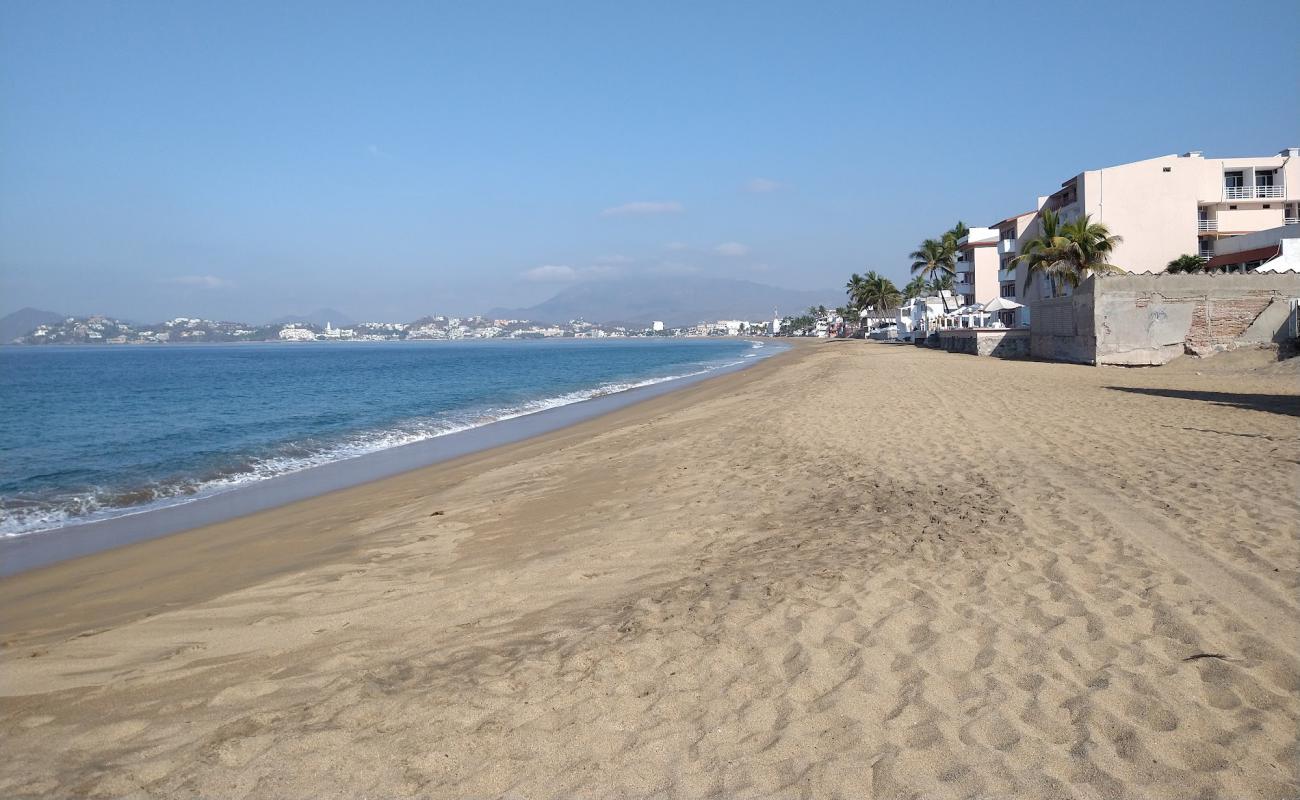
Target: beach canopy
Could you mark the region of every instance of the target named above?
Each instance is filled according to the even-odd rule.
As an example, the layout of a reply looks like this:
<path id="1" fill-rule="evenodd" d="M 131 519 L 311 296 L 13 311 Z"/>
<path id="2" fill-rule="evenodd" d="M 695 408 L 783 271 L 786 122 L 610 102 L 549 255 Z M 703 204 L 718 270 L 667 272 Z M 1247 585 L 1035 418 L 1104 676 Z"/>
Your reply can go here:
<path id="1" fill-rule="evenodd" d="M 983 310 L 987 313 L 992 313 L 1012 310 L 1023 307 L 1023 304 L 1007 298 L 999 297 L 994 299 L 985 305 Z"/>

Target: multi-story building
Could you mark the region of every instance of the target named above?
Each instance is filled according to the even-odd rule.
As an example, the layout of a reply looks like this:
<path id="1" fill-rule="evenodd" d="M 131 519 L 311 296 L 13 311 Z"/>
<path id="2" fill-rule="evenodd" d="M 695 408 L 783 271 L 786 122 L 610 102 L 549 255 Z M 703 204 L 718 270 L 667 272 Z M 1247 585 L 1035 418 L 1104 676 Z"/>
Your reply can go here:
<path id="1" fill-rule="evenodd" d="M 998 297 L 1014 301 L 1018 300 L 1023 275 L 1017 276 L 1024 268 L 1013 261 L 1018 252 L 1018 243 L 1036 217 L 1038 212 L 1031 211 L 999 221 L 988 227 L 972 227 L 966 236 L 958 241 L 958 255 L 953 289 L 960 305 L 986 304 Z M 1016 311 L 1005 311 L 1000 314 L 1000 321 L 1009 328 L 1023 323 Z"/>
<path id="2" fill-rule="evenodd" d="M 953 290 L 961 299 L 962 305 L 984 304 L 999 295 L 998 280 L 999 260 L 997 250 L 999 239 L 999 232 L 996 228 L 976 227 L 970 229 L 967 235 L 958 241 L 958 252 Z"/>
<path id="3" fill-rule="evenodd" d="M 1208 159 L 1199 151 L 1154 158 L 1080 173 L 1062 183 L 1060 189 L 1039 201 L 1039 209 L 1050 208 L 1065 222 L 1086 214 L 1123 239 L 1110 258 L 1113 263 L 1129 272 L 1159 272 L 1180 255 L 1197 254 L 1208 259 L 1214 256 L 1216 242 L 1229 237 L 1290 224 L 1300 220 L 1300 148 L 1288 148 L 1273 156 Z M 1018 277 L 1019 294 L 1033 300 L 1050 292 L 1046 281 L 1037 282 L 1025 293 L 1023 268 Z M 1038 235 L 1037 219 L 1024 232 L 1026 237 Z"/>

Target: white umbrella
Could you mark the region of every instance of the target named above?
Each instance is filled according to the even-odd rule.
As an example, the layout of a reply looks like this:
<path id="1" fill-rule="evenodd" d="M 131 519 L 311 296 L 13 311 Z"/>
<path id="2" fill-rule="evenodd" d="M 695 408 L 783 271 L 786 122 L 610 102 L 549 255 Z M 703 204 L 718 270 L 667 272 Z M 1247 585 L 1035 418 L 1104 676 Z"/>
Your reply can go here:
<path id="1" fill-rule="evenodd" d="M 1023 305 L 1013 300 L 1001 297 L 998 297 L 986 304 L 983 309 L 985 313 L 993 313 L 1012 310 L 1023 307 Z"/>

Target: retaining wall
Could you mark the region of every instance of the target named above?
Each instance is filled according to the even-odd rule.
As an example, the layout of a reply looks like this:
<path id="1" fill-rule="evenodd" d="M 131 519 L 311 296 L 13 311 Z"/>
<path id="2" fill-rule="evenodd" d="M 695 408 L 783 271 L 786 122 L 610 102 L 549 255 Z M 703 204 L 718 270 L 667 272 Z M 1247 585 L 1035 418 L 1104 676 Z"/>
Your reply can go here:
<path id="1" fill-rule="evenodd" d="M 989 356 L 1012 359 L 1030 357 L 1030 331 L 1021 329 L 1002 330 L 998 329 L 950 329 L 939 332 L 940 346 L 949 352 L 981 356 Z"/>
<path id="2" fill-rule="evenodd" d="M 1161 365 L 1183 354 L 1204 355 L 1244 347 L 1286 342 L 1290 337 L 1290 298 L 1300 298 L 1300 273 L 1198 274 L 1155 274 L 1091 276 L 1069 297 L 1031 302 L 1030 353 L 1036 358 L 1094 364 L 1137 365 Z"/>

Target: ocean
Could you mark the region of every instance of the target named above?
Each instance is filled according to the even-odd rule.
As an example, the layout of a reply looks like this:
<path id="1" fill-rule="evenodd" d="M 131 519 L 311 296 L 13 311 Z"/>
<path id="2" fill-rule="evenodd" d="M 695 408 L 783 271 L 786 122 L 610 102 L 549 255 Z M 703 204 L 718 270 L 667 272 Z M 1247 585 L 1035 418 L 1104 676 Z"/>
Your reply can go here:
<path id="1" fill-rule="evenodd" d="M 188 502 L 263 480 L 622 391 L 739 365 L 764 354 L 763 343 L 714 337 L 709 339 L 563 340 L 54 347 L 0 347 L 0 536 L 16 537 Z"/>

